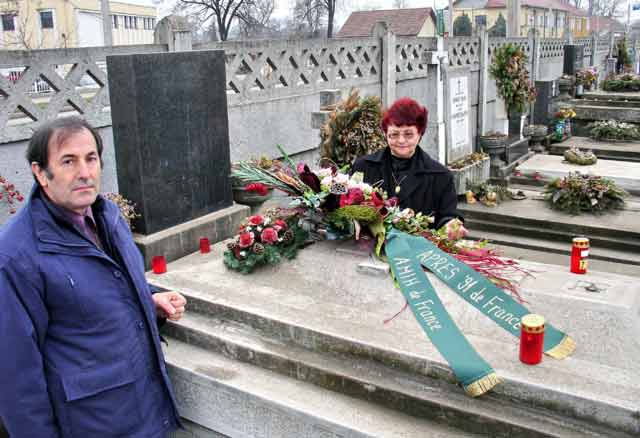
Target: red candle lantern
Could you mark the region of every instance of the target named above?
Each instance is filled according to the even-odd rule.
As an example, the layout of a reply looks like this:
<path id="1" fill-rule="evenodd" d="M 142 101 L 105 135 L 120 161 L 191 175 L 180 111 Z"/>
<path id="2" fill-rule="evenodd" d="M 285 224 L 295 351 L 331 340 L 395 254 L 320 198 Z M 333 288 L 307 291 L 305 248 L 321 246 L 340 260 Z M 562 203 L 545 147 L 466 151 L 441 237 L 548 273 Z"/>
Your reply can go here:
<path id="1" fill-rule="evenodd" d="M 200 252 L 203 253 L 209 253 L 210 251 L 210 243 L 208 238 L 204 237 L 202 237 L 199 242 L 200 248 Z"/>
<path id="2" fill-rule="evenodd" d="M 544 340 L 545 321 L 543 316 L 535 314 L 528 314 L 523 317 L 521 321 L 520 354 L 520 361 L 526 364 L 533 365 L 540 363 L 542 359 Z"/>
<path id="3" fill-rule="evenodd" d="M 587 258 L 589 253 L 589 239 L 585 237 L 577 237 L 573 239 L 572 251 L 571 253 L 570 272 L 578 274 L 585 274 L 587 270 L 587 266 L 588 262 Z"/>
<path id="4" fill-rule="evenodd" d="M 167 272 L 167 270 L 166 261 L 164 256 L 154 256 L 152 259 L 152 269 L 155 274 L 161 274 Z"/>

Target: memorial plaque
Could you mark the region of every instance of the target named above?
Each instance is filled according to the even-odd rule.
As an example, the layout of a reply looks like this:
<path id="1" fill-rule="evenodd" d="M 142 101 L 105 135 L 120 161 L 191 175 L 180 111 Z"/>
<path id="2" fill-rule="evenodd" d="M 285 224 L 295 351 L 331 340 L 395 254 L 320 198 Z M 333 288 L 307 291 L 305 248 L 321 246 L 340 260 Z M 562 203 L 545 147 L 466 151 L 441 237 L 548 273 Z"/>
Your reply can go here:
<path id="1" fill-rule="evenodd" d="M 141 217 L 134 222 L 136 232 L 148 235 L 191 220 L 232 205 L 232 197 L 229 177 L 230 160 L 224 52 L 220 50 L 208 51 L 124 55 L 107 57 L 110 96 L 119 189 L 122 195 L 134 202 Z"/>
<path id="2" fill-rule="evenodd" d="M 564 52 L 563 73 L 569 75 L 575 75 L 576 71 L 583 68 L 584 58 L 584 50 L 583 46 L 579 45 L 564 45 Z"/>
<path id="3" fill-rule="evenodd" d="M 470 106 L 469 95 L 468 80 L 466 76 L 451 78 L 449 82 L 449 117 L 450 135 L 449 152 L 446 159 L 450 162 L 459 158 L 471 152 L 470 130 L 469 119 Z"/>

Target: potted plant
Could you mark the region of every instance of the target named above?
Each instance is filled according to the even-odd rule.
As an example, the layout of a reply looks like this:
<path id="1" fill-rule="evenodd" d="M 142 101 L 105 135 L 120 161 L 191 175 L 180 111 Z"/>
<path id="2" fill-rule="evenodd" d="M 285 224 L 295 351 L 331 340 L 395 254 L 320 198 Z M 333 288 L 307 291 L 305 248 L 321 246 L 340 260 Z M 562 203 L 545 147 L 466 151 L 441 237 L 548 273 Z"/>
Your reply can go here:
<path id="1" fill-rule="evenodd" d="M 458 159 L 446 165 L 454 177 L 454 183 L 458 195 L 466 193 L 469 188 L 469 185 L 484 182 L 490 178 L 490 168 L 489 155 L 482 152 L 474 152 Z"/>
<path id="2" fill-rule="evenodd" d="M 575 117 L 576 115 L 575 111 L 570 107 L 565 107 L 560 109 L 554 114 L 555 124 L 554 132 L 555 132 L 554 140 L 561 141 L 567 137 L 571 136 L 571 118 Z"/>
<path id="3" fill-rule="evenodd" d="M 522 135 L 522 118 L 527 109 L 527 105 L 535 100 L 536 92 L 535 88 L 529 78 L 529 74 L 527 66 L 527 57 L 522 48 L 516 45 L 510 43 L 496 49 L 493 54 L 493 60 L 490 66 L 489 71 L 491 77 L 495 79 L 497 91 L 500 97 L 504 100 L 507 112 L 510 122 L 510 134 Z"/>
<path id="4" fill-rule="evenodd" d="M 576 97 L 580 97 L 584 94 L 585 80 L 585 70 L 577 70 L 575 76 L 575 93 Z"/>

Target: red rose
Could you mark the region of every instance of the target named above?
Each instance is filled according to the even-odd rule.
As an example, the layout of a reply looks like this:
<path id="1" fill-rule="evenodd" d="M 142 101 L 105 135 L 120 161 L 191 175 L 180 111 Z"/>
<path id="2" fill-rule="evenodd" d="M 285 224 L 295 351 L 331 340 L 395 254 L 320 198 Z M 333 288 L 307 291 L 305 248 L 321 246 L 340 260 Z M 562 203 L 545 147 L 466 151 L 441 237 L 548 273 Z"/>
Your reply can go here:
<path id="1" fill-rule="evenodd" d="M 340 195 L 340 208 L 348 205 L 357 205 L 361 204 L 364 200 L 364 194 L 361 189 L 357 188 L 352 188 L 354 189 L 350 189 L 346 195 Z"/>
<path id="2" fill-rule="evenodd" d="M 255 238 L 253 234 L 254 233 L 247 232 L 243 232 L 245 233 L 241 233 L 238 237 L 238 245 L 242 248 L 247 248 L 254 244 Z"/>
<path id="3" fill-rule="evenodd" d="M 255 216 L 250 216 L 248 219 L 249 224 L 255 226 L 257 226 L 263 224 L 264 220 L 264 219 L 262 216 L 258 215 L 253 215 Z"/>
<path id="4" fill-rule="evenodd" d="M 278 239 L 278 235 L 276 230 L 274 228 L 268 227 L 261 232 L 261 241 L 264 243 L 271 244 L 276 243 Z"/>
<path id="5" fill-rule="evenodd" d="M 286 230 L 288 227 L 287 228 L 287 224 L 284 220 L 280 219 L 278 219 L 274 221 L 274 223 L 273 228 L 277 230 L 278 232 Z"/>
<path id="6" fill-rule="evenodd" d="M 380 208 L 384 205 L 384 201 L 379 193 L 375 191 L 373 191 L 371 195 L 371 201 L 376 208 Z"/>

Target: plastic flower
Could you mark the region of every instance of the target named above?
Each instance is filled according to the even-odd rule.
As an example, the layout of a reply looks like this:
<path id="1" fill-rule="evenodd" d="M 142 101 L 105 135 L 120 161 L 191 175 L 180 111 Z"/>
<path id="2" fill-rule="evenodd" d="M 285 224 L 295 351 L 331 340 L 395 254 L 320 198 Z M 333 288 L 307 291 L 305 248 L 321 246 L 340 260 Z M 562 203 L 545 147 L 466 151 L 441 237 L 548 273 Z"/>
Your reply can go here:
<path id="1" fill-rule="evenodd" d="M 252 232 L 245 232 L 241 233 L 238 237 L 238 243 L 239 247 L 243 248 L 247 248 L 251 246 L 255 242 L 255 238 Z"/>
<path id="2" fill-rule="evenodd" d="M 264 223 L 264 218 L 260 215 L 253 215 L 255 216 L 250 216 L 248 219 L 249 224 L 251 225 L 258 226 Z"/>
<path id="3" fill-rule="evenodd" d="M 274 228 L 270 227 L 266 227 L 261 233 L 260 238 L 263 243 L 272 244 L 276 243 L 278 240 L 278 234 L 277 232 Z"/>

